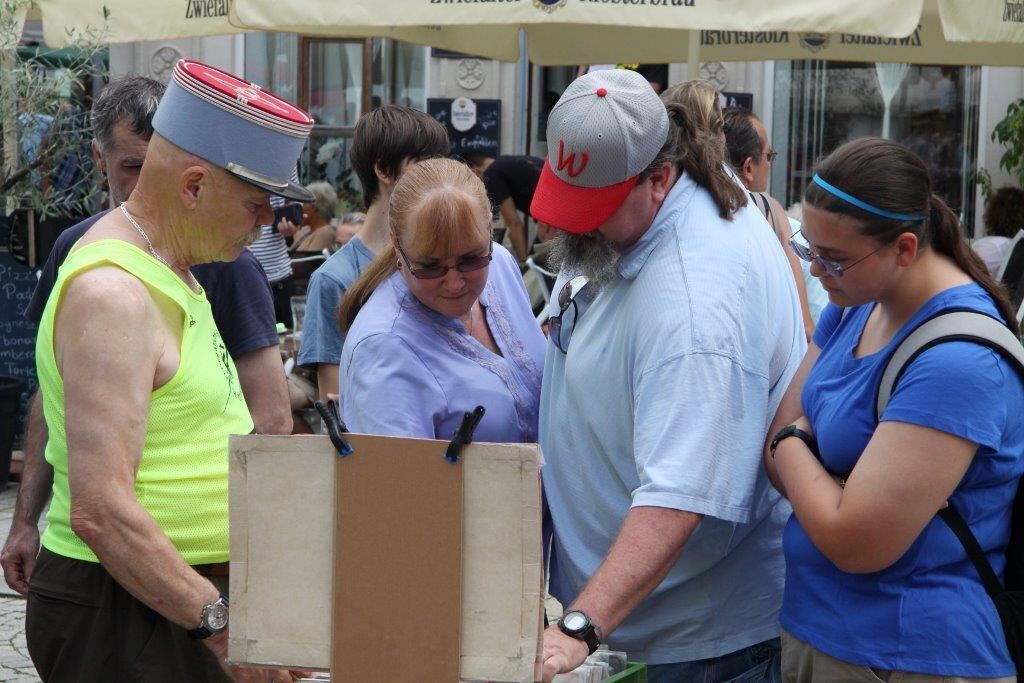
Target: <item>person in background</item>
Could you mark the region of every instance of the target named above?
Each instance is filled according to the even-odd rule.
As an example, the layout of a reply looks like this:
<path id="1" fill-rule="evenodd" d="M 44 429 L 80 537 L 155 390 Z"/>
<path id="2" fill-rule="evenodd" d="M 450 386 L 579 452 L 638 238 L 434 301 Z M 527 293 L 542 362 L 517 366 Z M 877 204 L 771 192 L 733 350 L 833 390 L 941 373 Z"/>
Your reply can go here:
<path id="1" fill-rule="evenodd" d="M 347 293 L 339 312 L 346 339 L 341 361 L 341 414 L 349 428 L 360 433 L 450 439 L 466 413 L 480 403 L 487 410 L 475 433 L 476 440 L 494 442 L 535 442 L 545 341 L 534 317 L 516 260 L 502 247 L 491 241 L 489 201 L 482 183 L 463 163 L 449 159 L 430 159 L 411 166 L 398 181 L 391 195 L 389 217 L 390 243 Z"/>
<path id="2" fill-rule="evenodd" d="M 354 237 L 312 274 L 307 290 L 306 312 L 298 360 L 299 365 L 315 370 L 320 398 L 325 400 L 338 389 L 338 370 L 344 339 L 338 324 L 338 307 L 346 291 L 372 261 L 388 244 L 388 203 L 392 189 L 407 166 L 419 160 L 448 155 L 450 147 L 447 132 L 441 124 L 425 113 L 399 105 L 386 105 L 367 112 L 357 122 L 350 152 L 350 163 L 360 181 L 367 210 L 362 227 Z"/>
<path id="3" fill-rule="evenodd" d="M 803 229 L 810 247 L 796 247 L 830 295 L 810 347 L 774 419 L 763 461 L 772 481 L 793 505 L 785 533 L 786 582 L 781 617 L 784 679 L 791 683 L 849 681 L 982 682 L 1016 680 L 999 616 L 963 546 L 936 513 L 950 502 L 960 512 L 999 575 L 1010 533 L 1011 513 L 1024 467 L 1024 382 L 1011 363 L 988 347 L 968 341 L 952 341 L 928 347 L 909 362 L 880 417 L 875 415 L 880 380 L 892 354 L 917 325 L 945 310 L 969 310 L 991 316 L 1019 333 L 1005 290 L 991 278 L 962 235 L 958 218 L 933 191 L 929 166 L 907 148 L 889 140 L 868 137 L 844 144 L 820 163 L 803 196 Z"/>
<path id="4" fill-rule="evenodd" d="M 800 265 L 806 289 L 808 308 L 810 314 L 816 325 L 825 307 L 828 303 L 828 293 L 822 286 L 820 281 L 811 274 L 811 265 L 800 258 Z M 802 223 L 802 202 L 795 202 L 786 209 L 786 214 L 789 220 L 794 240 L 806 247 L 807 243 L 805 238 L 801 231 Z"/>
<path id="5" fill-rule="evenodd" d="M 543 164 L 543 159 L 538 157 L 503 155 L 495 158 L 476 151 L 465 151 L 461 157 L 483 181 L 492 205 L 494 214 L 501 217 L 508 232 L 508 238 L 513 252 L 520 261 L 524 261 L 530 250 L 528 227 L 520 214 L 530 217 L 530 206 Z"/>
<path id="6" fill-rule="evenodd" d="M 724 128 L 728 159 L 760 212 L 764 215 L 775 232 L 791 264 L 800 297 L 805 327 L 809 338 L 813 331 L 815 319 L 812 315 L 808 301 L 810 291 L 815 290 L 814 299 L 821 300 L 821 284 L 804 270 L 789 244 L 793 231 L 785 211 L 781 204 L 767 193 L 772 165 L 777 153 L 771 148 L 764 125 L 751 111 L 737 106 L 724 109 Z"/>
<path id="7" fill-rule="evenodd" d="M 290 298 L 295 294 L 294 274 L 292 268 L 286 239 L 293 236 L 298 227 L 283 219 L 275 223 L 261 226 L 259 238 L 249 247 L 266 273 L 272 292 L 276 322 L 284 324 L 286 328 L 294 329 L 294 322 Z M 287 202 L 279 197 L 271 197 L 271 207 L 276 210 Z M 291 182 L 297 182 L 297 174 L 293 173 Z"/>
<path id="8" fill-rule="evenodd" d="M 303 205 L 303 225 L 294 232 L 291 251 L 296 252 L 320 252 L 326 249 L 331 249 L 335 243 L 336 236 L 331 223 L 337 203 L 337 194 L 328 182 L 315 182 L 306 187 L 316 197 L 312 203 Z"/>
<path id="9" fill-rule="evenodd" d="M 986 202 L 983 218 L 987 235 L 972 242 L 973 249 L 982 259 L 991 275 L 996 275 L 1004 260 L 1011 240 L 1020 230 L 1024 229 L 1024 190 L 1013 187 L 1003 187 L 996 191 Z"/>
<path id="10" fill-rule="evenodd" d="M 343 215 L 338 221 L 335 237 L 336 243 L 332 249 L 337 249 L 342 247 L 346 244 L 361 230 L 366 218 L 366 214 L 362 212 L 351 212 Z"/>
<path id="11" fill-rule="evenodd" d="M 258 434 L 288 434 L 292 424 L 287 405 L 288 398 L 279 353 L 272 299 L 266 277 L 252 253 L 246 250 L 233 262 L 203 264 L 191 269 L 209 298 L 216 324 L 226 347 L 237 368 L 239 382 Z M 92 124 L 95 136 L 92 146 L 96 166 L 104 174 L 112 203 L 116 206 L 128 199 L 137 182 L 153 131 L 152 118 L 165 87 L 157 81 L 143 77 L 126 77 L 108 84 L 93 103 Z M 23 470 L 10 531 L 0 554 L 5 580 L 17 592 L 25 596 L 39 548 L 38 520 L 48 499 L 54 472 L 43 456 L 48 432 L 42 413 L 42 397 L 39 391 L 30 399 L 26 425 Z M 41 272 L 37 287 L 26 309 L 26 317 L 38 326 L 59 268 L 76 242 L 103 216 L 103 212 L 67 229 L 59 236 Z"/>
<path id="12" fill-rule="evenodd" d="M 552 247 L 561 267 L 552 302 L 542 393 L 539 440 L 547 461 L 542 473 L 554 529 L 550 591 L 567 608 L 560 621 L 543 632 L 544 681 L 578 666 L 601 640 L 648 663 L 649 682 L 778 680 L 778 611 L 782 595 L 781 529 L 790 509 L 772 488 L 760 464 L 765 430 L 806 348 L 793 276 L 775 238 L 724 164 L 721 141 L 690 120 L 681 104 L 663 102 L 641 75 L 624 69 L 590 73 L 571 83 L 548 119 L 549 156 L 533 199 L 533 215 L 560 231 Z"/>

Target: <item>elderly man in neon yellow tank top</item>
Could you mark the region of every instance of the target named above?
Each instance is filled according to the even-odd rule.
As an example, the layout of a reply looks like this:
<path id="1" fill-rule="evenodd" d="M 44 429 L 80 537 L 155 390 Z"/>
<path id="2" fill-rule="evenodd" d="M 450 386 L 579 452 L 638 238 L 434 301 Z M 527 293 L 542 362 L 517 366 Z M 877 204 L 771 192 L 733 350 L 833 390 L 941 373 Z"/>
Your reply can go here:
<path id="1" fill-rule="evenodd" d="M 287 180 L 313 123 L 309 116 L 269 93 L 204 64 L 180 61 L 154 118 L 154 133 L 137 187 L 126 203 L 100 220 L 79 242 L 61 269 L 40 325 L 36 356 L 49 434 L 46 457 L 54 469 L 53 498 L 39 558 L 31 579 L 27 611 L 27 640 L 33 660 L 43 680 L 148 680 L 158 673 L 162 680 L 245 680 L 269 673 L 226 668 L 228 527 L 228 436 L 253 430 L 234 366 L 217 331 L 207 298 L 188 268 L 201 263 L 232 260 L 259 235 L 259 225 L 272 222 L 269 193 L 305 202 L 313 197 Z"/>

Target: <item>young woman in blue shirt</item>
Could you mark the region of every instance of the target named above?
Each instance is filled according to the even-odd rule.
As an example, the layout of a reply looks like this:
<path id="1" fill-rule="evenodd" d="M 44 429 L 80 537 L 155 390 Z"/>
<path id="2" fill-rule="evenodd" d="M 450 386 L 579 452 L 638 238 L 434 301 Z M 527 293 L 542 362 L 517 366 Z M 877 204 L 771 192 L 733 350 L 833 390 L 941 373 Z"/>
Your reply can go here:
<path id="1" fill-rule="evenodd" d="M 820 459 L 813 454 L 810 439 L 790 435 L 766 451 L 765 464 L 774 483 L 790 500 L 794 512 L 783 535 L 788 574 L 780 620 L 783 631 L 783 675 L 786 681 L 905 681 L 1016 680 L 998 614 L 959 541 L 936 513 L 950 501 L 957 506 L 1001 579 L 1010 528 L 1010 512 L 1024 466 L 1024 384 L 1012 365 L 991 349 L 969 342 L 946 342 L 926 350 L 910 363 L 877 423 L 873 412 L 881 374 L 894 349 L 920 322 L 947 308 L 964 308 L 994 316 L 1019 333 L 1006 293 L 990 276 L 963 237 L 957 217 L 933 191 L 928 167 L 908 149 L 891 141 L 867 138 L 843 145 L 820 164 L 805 193 L 803 232 L 810 246 L 798 250 L 829 293 L 830 305 L 824 310 L 809 351 L 773 422 L 768 438 L 792 424 L 816 439 Z"/>

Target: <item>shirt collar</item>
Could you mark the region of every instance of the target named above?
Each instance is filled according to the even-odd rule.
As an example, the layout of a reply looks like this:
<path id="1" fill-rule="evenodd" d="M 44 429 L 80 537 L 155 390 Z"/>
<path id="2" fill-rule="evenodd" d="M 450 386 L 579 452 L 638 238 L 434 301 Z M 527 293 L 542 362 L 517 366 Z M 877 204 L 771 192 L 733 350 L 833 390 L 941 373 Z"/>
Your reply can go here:
<path id="1" fill-rule="evenodd" d="M 625 279 L 632 280 L 636 278 L 659 243 L 675 224 L 678 214 L 686 208 L 696 185 L 686 172 L 682 172 L 670 191 L 651 225 L 638 241 L 621 254 L 616 265 L 617 273 Z"/>

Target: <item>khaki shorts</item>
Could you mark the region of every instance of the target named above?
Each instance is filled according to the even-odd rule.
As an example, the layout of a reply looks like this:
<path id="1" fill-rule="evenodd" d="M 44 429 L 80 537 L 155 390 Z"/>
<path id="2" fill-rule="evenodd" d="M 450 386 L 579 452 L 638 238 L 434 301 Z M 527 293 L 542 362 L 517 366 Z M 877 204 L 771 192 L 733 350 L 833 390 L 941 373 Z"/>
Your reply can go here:
<path id="1" fill-rule="evenodd" d="M 971 678 L 931 675 L 900 671 L 891 671 L 853 664 L 837 659 L 796 638 L 783 629 L 781 633 L 782 653 L 782 678 L 785 683 L 985 683 L 1016 683 L 1016 676 L 996 678 Z"/>

